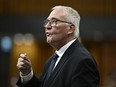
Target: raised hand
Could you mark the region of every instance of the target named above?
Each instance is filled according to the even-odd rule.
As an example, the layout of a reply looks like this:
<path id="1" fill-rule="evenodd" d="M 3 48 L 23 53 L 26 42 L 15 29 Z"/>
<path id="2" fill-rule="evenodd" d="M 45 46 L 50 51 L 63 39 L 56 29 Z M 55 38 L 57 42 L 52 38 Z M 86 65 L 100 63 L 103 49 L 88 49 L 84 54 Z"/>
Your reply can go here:
<path id="1" fill-rule="evenodd" d="M 28 75 L 31 71 L 31 63 L 26 53 L 22 54 L 21 53 L 19 59 L 18 57 L 17 67 L 21 73 L 22 75 L 23 76 Z"/>

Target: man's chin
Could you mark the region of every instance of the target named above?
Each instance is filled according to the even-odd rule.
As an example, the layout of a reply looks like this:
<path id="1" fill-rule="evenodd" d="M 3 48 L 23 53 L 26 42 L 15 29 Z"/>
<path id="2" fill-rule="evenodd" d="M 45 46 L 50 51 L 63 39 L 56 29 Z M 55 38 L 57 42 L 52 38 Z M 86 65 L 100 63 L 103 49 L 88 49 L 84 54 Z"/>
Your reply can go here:
<path id="1" fill-rule="evenodd" d="M 49 44 L 53 42 L 51 41 L 53 40 L 47 39 L 47 43 L 49 43 Z"/>
<path id="2" fill-rule="evenodd" d="M 47 43 L 51 45 L 55 43 L 56 42 L 51 39 L 47 39 Z"/>

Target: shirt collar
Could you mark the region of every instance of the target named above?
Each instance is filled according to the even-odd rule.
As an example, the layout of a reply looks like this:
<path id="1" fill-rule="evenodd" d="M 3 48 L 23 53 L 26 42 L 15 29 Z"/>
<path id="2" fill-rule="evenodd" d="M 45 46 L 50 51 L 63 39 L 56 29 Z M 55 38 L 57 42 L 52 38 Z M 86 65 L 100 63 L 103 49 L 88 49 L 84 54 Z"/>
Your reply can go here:
<path id="1" fill-rule="evenodd" d="M 74 39 L 72 40 L 62 47 L 57 51 L 56 49 L 56 53 L 59 57 L 63 57 L 62 56 L 64 53 L 68 48 L 76 39 Z"/>

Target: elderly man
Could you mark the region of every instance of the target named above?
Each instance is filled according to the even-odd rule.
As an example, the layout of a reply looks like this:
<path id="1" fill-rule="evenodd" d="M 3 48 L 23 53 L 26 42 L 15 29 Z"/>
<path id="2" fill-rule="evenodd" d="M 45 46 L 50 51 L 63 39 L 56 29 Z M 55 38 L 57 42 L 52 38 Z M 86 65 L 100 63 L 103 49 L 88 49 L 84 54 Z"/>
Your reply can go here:
<path id="1" fill-rule="evenodd" d="M 51 12 L 47 19 L 44 22 L 44 23 L 46 38 L 47 43 L 51 45 L 56 51 L 55 50 L 55 55 L 51 56 L 47 61 L 42 72 L 40 77 L 38 78 L 34 75 L 33 70 L 31 66 L 31 64 L 26 54 L 21 54 L 19 60 L 18 58 L 17 67 L 20 72 L 20 77 L 18 81 L 17 80 L 17 85 L 20 87 L 99 87 L 99 75 L 96 63 L 94 59 L 91 55 L 83 46 L 78 40 L 79 36 L 79 27 L 80 17 L 77 11 L 70 7 L 66 6 L 56 6 L 54 7 L 53 7 Z"/>

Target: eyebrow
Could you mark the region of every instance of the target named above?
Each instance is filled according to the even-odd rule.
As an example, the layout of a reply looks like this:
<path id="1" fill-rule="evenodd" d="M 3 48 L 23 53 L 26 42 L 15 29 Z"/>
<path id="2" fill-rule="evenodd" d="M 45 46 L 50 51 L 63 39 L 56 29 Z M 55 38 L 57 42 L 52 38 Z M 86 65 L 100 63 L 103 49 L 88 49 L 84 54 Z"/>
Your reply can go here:
<path id="1" fill-rule="evenodd" d="M 61 20 L 58 18 L 53 17 L 50 19 L 47 18 L 46 20 L 56 19 L 57 20 L 62 22 L 67 23 L 74 25 L 72 22 L 65 21 Z"/>
<path id="2" fill-rule="evenodd" d="M 59 18 L 51 17 L 53 18 L 49 19 L 48 18 L 45 20 L 57 19 L 59 20 Z"/>

